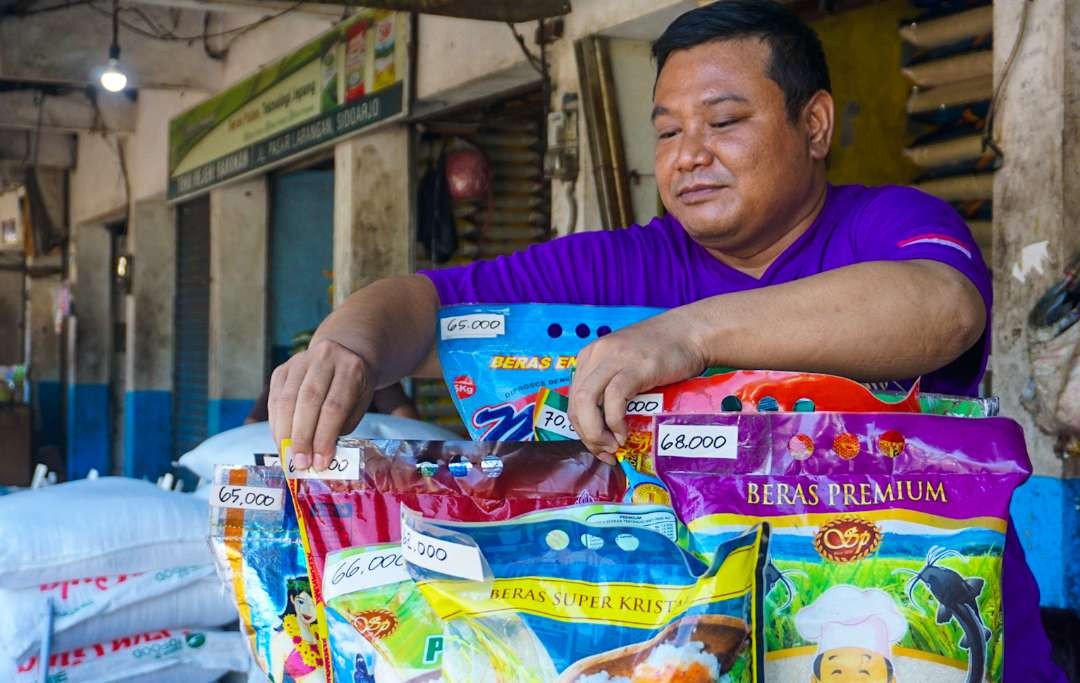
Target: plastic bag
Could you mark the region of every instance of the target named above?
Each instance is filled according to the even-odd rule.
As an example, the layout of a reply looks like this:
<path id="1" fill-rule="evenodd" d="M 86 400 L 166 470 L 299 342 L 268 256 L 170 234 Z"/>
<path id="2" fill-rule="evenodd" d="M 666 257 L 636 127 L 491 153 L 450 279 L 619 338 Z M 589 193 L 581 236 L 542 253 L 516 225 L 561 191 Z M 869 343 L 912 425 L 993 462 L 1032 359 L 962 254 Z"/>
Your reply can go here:
<path id="1" fill-rule="evenodd" d="M 656 416 L 662 413 L 692 413 L 711 414 L 724 412 L 783 411 L 834 411 L 919 412 L 917 383 L 908 394 L 888 403 L 855 381 L 831 375 L 774 371 L 723 371 L 651 390 L 632 399 L 626 405 L 627 441 L 616 454 L 628 478 L 628 500 L 637 503 L 667 503 L 670 499 L 657 475 L 653 459 L 653 438 Z M 543 389 L 538 393 L 534 419 L 535 439 L 541 441 L 577 439 L 566 411 L 568 386 L 554 390 Z"/>
<path id="2" fill-rule="evenodd" d="M 660 506 L 581 506 L 487 525 L 431 521 L 411 512 L 404 513 L 402 551 L 418 587 L 436 613 L 446 622 L 442 676 L 447 682 L 494 683 L 499 681 L 588 683 L 646 681 L 758 681 L 761 662 L 760 640 L 754 635 L 760 623 L 759 596 L 768 533 L 759 527 L 719 547 L 711 564 L 705 564 L 675 544 L 672 511 Z"/>
<path id="3" fill-rule="evenodd" d="M 580 443 L 525 444 L 468 442 L 427 442 L 341 439 L 329 468 L 324 474 L 291 472 L 291 448 L 286 441 L 284 464 L 297 511 L 322 632 L 327 632 L 324 591 L 326 556 L 333 551 L 400 541 L 400 509 L 403 504 L 437 518 L 476 521 L 506 520 L 525 513 L 586 502 L 616 502 L 623 498 L 626 481 L 619 470 L 594 458 Z"/>
<path id="4" fill-rule="evenodd" d="M 442 308 L 439 314 L 438 352 L 444 377 L 459 413 L 473 439 L 496 441 L 522 441 L 531 439 L 533 431 L 533 409 L 539 389 L 569 385 L 579 351 L 593 341 L 611 332 L 663 312 L 660 308 L 530 304 L 509 305 L 461 305 Z"/>
<path id="5" fill-rule="evenodd" d="M 999 418 L 976 420 L 912 414 L 817 414 L 660 416 L 657 427 L 657 468 L 672 495 L 673 506 L 690 531 L 691 549 L 707 559 L 715 548 L 764 520 L 772 526 L 765 606 L 766 675 L 771 680 L 812 680 L 825 661 L 833 671 L 865 670 L 880 680 L 890 670 L 898 681 L 1002 681 L 1002 561 L 1010 495 L 1031 473 L 1021 429 L 1014 422 Z"/>
<path id="6" fill-rule="evenodd" d="M 232 589 L 246 642 L 256 664 L 272 682 L 299 681 L 314 683 L 326 680 L 324 643 L 317 622 L 316 608 L 295 514 L 281 468 L 277 466 L 254 466 L 240 467 L 218 466 L 209 498 L 211 506 L 210 537 L 220 574 Z"/>
<path id="7" fill-rule="evenodd" d="M 416 588 L 406 569 L 399 543 L 352 548 L 332 553 L 327 557 L 324 588 L 333 676 L 339 681 L 385 681 L 399 679 L 405 681 L 439 680 L 443 646 L 443 625 Z"/>

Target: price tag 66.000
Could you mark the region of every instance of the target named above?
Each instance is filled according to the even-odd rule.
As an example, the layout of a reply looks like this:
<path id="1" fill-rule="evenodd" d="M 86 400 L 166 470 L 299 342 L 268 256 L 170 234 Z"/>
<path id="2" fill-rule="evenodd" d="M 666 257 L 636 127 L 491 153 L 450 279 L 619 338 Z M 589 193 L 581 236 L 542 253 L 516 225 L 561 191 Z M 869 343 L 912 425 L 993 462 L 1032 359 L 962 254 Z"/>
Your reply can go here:
<path id="1" fill-rule="evenodd" d="M 345 594 L 366 590 L 404 581 L 410 579 L 400 547 L 386 547 L 348 556 L 327 564 L 324 574 L 323 590 L 325 599 L 330 600 Z"/>
<path id="2" fill-rule="evenodd" d="M 212 491 L 209 500 L 210 504 L 215 507 L 234 508 L 252 510 L 279 511 L 283 508 L 284 493 L 282 489 L 219 484 Z"/>

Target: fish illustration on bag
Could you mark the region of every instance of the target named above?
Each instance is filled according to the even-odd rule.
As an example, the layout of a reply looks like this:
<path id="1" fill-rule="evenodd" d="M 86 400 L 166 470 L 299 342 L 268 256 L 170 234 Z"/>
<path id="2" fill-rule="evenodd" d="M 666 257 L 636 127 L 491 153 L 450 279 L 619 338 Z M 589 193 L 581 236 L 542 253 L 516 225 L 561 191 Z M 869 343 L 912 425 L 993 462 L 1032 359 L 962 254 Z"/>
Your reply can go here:
<path id="1" fill-rule="evenodd" d="M 895 572 L 909 573 L 913 575 L 906 586 L 907 600 L 921 612 L 921 608 L 914 599 L 914 589 L 921 582 L 939 604 L 935 621 L 940 625 L 955 619 L 964 634 L 959 642 L 959 647 L 969 651 L 967 683 L 981 683 L 984 679 L 986 662 L 987 644 L 992 634 L 991 630 L 985 626 L 977 601 L 984 587 L 984 580 L 978 577 L 966 578 L 954 570 L 938 565 L 941 560 L 950 557 L 964 557 L 958 551 L 935 546 L 928 551 L 925 566 L 918 572 L 906 569 L 896 569 Z"/>

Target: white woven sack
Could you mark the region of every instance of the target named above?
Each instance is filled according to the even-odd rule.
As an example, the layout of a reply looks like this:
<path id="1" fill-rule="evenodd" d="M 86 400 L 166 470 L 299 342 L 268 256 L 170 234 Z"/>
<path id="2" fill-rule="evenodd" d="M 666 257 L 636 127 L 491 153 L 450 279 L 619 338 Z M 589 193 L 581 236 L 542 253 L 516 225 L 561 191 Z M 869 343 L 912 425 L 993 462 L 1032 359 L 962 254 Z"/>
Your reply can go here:
<path id="1" fill-rule="evenodd" d="M 164 629 L 56 653 L 50 656 L 49 679 L 71 683 L 111 683 L 121 681 L 128 683 L 173 680 L 195 683 L 214 681 L 225 671 L 247 671 L 250 664 L 243 638 L 239 632 L 208 631 L 196 629 L 172 630 Z M 1 680 L 17 683 L 37 683 L 40 679 L 40 661 L 36 655 L 25 661 L 15 672 L 0 671 Z M 182 672 L 188 674 L 181 678 L 173 678 Z"/>
<path id="2" fill-rule="evenodd" d="M 138 574 L 88 578 L 45 584 L 39 587 L 13 590 L 0 589 L 0 604 L 6 606 L 0 612 L 0 656 L 20 661 L 38 649 L 47 625 L 46 610 L 52 609 L 52 651 L 63 651 L 113 639 L 131 633 L 141 633 L 179 624 L 199 628 L 222 626 L 237 619 L 234 602 L 226 593 L 213 565 L 194 565 Z"/>
<path id="3" fill-rule="evenodd" d="M 203 441 L 200 445 L 180 457 L 178 463 L 207 481 L 212 480 L 214 467 L 219 464 L 232 465 L 253 465 L 252 453 L 277 453 L 277 448 L 268 422 L 258 422 L 228 430 Z M 443 428 L 421 421 L 381 414 L 366 414 L 357 427 L 349 436 L 360 438 L 379 439 L 447 440 L 460 440 L 461 436 Z"/>
<path id="4" fill-rule="evenodd" d="M 209 512 L 206 500 L 186 494 L 166 491 L 149 482 L 119 477 L 104 477 L 93 480 L 81 480 L 0 497 L 0 588 L 22 588 L 79 577 L 121 574 L 214 562 L 207 541 Z"/>

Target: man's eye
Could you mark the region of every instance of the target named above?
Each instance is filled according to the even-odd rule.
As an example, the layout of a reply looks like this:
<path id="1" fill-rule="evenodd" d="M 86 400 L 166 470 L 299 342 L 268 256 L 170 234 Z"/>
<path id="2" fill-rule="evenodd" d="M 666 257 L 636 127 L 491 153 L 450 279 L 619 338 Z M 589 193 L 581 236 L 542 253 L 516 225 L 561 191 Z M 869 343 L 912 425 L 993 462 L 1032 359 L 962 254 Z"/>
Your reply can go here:
<path id="1" fill-rule="evenodd" d="M 737 119 L 731 119 L 715 122 L 710 124 L 712 128 L 719 129 L 727 127 L 737 122 Z"/>
<path id="2" fill-rule="evenodd" d="M 657 131 L 657 137 L 660 139 L 667 139 L 675 136 L 678 131 L 674 129 L 666 129 Z"/>

